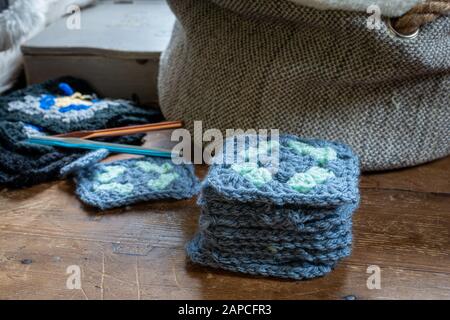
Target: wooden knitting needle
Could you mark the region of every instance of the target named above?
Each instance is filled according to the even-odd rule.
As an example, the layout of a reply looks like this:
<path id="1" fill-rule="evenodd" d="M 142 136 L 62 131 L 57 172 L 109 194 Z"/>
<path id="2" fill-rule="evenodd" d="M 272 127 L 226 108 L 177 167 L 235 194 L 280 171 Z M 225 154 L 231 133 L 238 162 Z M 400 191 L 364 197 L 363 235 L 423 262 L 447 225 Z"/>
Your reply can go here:
<path id="1" fill-rule="evenodd" d="M 78 138 L 85 139 L 89 139 L 101 137 L 106 137 L 121 136 L 160 130 L 183 128 L 183 121 L 169 121 L 167 122 L 163 122 L 150 124 L 130 126 L 124 127 L 106 129 L 87 131 L 79 131 L 62 134 L 55 135 L 52 137 Z"/>

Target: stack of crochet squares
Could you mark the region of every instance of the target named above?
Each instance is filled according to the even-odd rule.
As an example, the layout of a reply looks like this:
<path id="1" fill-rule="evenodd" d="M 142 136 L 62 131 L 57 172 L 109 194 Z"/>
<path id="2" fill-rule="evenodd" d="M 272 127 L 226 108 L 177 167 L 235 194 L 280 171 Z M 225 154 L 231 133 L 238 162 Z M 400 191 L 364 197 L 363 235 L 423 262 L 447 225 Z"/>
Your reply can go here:
<path id="1" fill-rule="evenodd" d="M 307 279 L 324 275 L 332 270 L 339 260 L 350 255 L 352 244 L 352 216 L 359 203 L 358 181 L 359 177 L 359 161 L 349 148 L 341 144 L 315 140 L 305 140 L 292 136 L 281 136 L 278 141 L 273 140 L 268 143 L 260 143 L 257 148 L 239 145 L 233 137 L 234 149 L 231 156 L 225 152 L 219 157 L 223 162 L 212 166 L 203 184 L 199 201 L 202 210 L 200 218 L 200 231 L 187 246 L 187 253 L 192 261 L 203 265 L 256 275 L 271 276 L 295 279 Z M 257 156 L 257 161 L 240 163 L 229 161 L 239 155 L 246 160 L 252 154 Z M 278 161 L 263 161 L 267 154 L 276 154 Z"/>

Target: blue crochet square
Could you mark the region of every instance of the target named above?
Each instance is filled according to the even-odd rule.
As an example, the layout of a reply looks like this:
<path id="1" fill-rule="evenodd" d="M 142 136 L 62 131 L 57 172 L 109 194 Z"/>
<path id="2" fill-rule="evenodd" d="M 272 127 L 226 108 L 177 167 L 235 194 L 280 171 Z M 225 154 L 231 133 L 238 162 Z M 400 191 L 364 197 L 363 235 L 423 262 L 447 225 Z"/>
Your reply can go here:
<path id="1" fill-rule="evenodd" d="M 228 160 L 237 158 L 238 154 L 245 156 L 259 151 L 245 145 L 235 149 L 232 154 L 223 153 L 218 159 L 226 161 L 212 166 L 202 186 L 199 204 L 202 209 L 199 232 L 187 246 L 187 253 L 192 261 L 208 266 L 251 274 L 296 279 L 306 279 L 324 275 L 332 270 L 339 260 L 350 255 L 352 242 L 352 216 L 359 204 L 359 163 L 357 158 L 347 146 L 337 143 L 315 140 L 300 139 L 294 136 L 287 135 L 280 137 L 279 141 L 269 145 L 276 148 L 279 158 L 278 170 L 273 170 L 273 164 L 264 160 L 265 155 L 256 157 L 254 163 L 240 164 Z"/>
<path id="2" fill-rule="evenodd" d="M 359 197 L 358 186 L 359 173 L 359 160 L 349 147 L 342 144 L 318 140 L 302 139 L 294 136 L 286 135 L 279 138 L 279 169 L 269 182 L 257 186 L 249 179 L 233 170 L 233 165 L 228 163 L 229 156 L 224 152 L 224 164 L 212 166 L 204 183 L 202 195 L 205 197 L 225 199 L 233 201 L 258 203 L 260 202 L 283 205 L 290 204 L 298 204 L 320 206 L 341 205 L 347 203 L 356 203 Z M 330 171 L 334 176 L 327 179 L 327 183 L 318 184 L 308 192 L 298 192 L 288 183 L 296 174 L 305 172 L 314 168 L 319 168 Z M 295 148 L 291 147 L 294 143 L 305 144 L 319 150 L 329 148 L 336 153 L 335 159 L 324 162 L 321 157 L 316 157 L 314 153 L 299 153 Z M 258 162 L 258 169 L 267 169 L 265 165 Z"/>
<path id="3" fill-rule="evenodd" d="M 144 201 L 166 199 L 187 199 L 192 197 L 198 193 L 199 189 L 199 181 L 195 175 L 193 165 L 174 165 L 170 159 L 147 157 L 133 159 L 123 160 L 105 164 L 98 164 L 88 168 L 83 169 L 76 174 L 77 193 L 80 199 L 87 204 L 104 210 L 123 206 L 133 204 Z"/>

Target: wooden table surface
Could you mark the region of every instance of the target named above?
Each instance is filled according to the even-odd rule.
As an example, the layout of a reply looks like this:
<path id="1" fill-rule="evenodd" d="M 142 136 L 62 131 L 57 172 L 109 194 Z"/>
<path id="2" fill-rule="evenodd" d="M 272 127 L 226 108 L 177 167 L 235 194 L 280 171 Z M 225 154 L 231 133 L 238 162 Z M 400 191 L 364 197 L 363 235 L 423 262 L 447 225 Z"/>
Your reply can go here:
<path id="1" fill-rule="evenodd" d="M 199 211 L 194 200 L 152 202 L 101 213 L 83 206 L 74 195 L 74 184 L 70 181 L 49 183 L 18 191 L 0 190 L 0 299 L 342 299 L 351 296 L 361 299 L 450 299 L 450 157 L 414 168 L 385 173 L 363 175 L 361 182 L 362 203 L 354 219 L 354 250 L 352 256 L 343 261 L 332 273 L 322 278 L 308 281 L 290 281 L 247 276 L 193 265 L 185 259 L 184 246 L 196 231 Z M 74 265 L 81 268 L 82 290 L 66 288 L 67 268 Z M 366 284 L 369 274 L 366 270 L 372 264 L 381 268 L 381 289 L 369 290 Z M 206 167 L 197 167 L 199 176 L 205 176 Z"/>

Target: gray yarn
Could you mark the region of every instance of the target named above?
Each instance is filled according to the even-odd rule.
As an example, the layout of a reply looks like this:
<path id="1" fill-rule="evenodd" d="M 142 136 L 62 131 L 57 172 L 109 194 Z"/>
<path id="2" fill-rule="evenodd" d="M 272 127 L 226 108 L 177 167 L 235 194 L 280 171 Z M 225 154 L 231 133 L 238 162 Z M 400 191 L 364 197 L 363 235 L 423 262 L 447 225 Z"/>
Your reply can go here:
<path id="1" fill-rule="evenodd" d="M 305 261 L 281 264 L 267 263 L 260 263 L 258 260 L 232 257 L 224 255 L 219 251 L 210 249 L 204 245 L 202 235 L 198 234 L 187 246 L 188 253 L 191 260 L 211 267 L 224 269 L 229 271 L 245 273 L 253 275 L 259 275 L 295 279 L 308 279 L 322 276 L 332 271 L 336 263 L 322 264 L 314 264 Z"/>
<path id="2" fill-rule="evenodd" d="M 105 164 L 98 164 L 83 169 L 77 173 L 75 180 L 77 187 L 76 192 L 82 202 L 94 207 L 104 210 L 151 200 L 174 199 L 188 199 L 194 196 L 199 190 L 199 181 L 195 175 L 193 165 L 173 165 L 171 159 L 166 159 L 150 157 L 132 159 L 116 161 Z M 158 181 L 165 174 L 170 175 L 176 174 L 176 177 L 166 185 L 159 185 L 155 183 L 153 187 L 149 185 L 151 182 Z M 148 165 L 160 167 L 167 165 L 171 166 L 166 172 L 158 172 L 154 170 L 146 169 Z M 106 173 L 112 168 L 117 169 L 111 174 Z"/>
<path id="3" fill-rule="evenodd" d="M 311 208 L 304 210 L 287 209 L 287 214 L 282 214 L 282 210 L 272 208 L 273 212 L 260 211 L 256 206 L 248 206 L 248 209 L 242 211 L 243 204 L 238 208 L 234 205 L 225 206 L 220 202 L 212 202 L 204 209 L 205 215 L 203 215 L 204 223 L 235 228 L 244 227 L 249 227 L 270 228 L 274 230 L 286 230 L 312 232 L 326 231 L 342 223 L 346 223 L 351 217 L 352 209 L 348 210 L 347 206 L 343 206 L 333 210 L 324 210 L 317 214 Z M 216 210 L 230 211 L 234 214 L 223 214 L 219 215 L 215 214 Z"/>
<path id="4" fill-rule="evenodd" d="M 65 166 L 60 170 L 60 174 L 61 178 L 65 178 L 71 174 L 75 174 L 79 171 L 83 169 L 87 168 L 96 164 L 110 155 L 109 151 L 105 149 L 101 149 L 90 152 L 84 156 Z"/>
<path id="5" fill-rule="evenodd" d="M 216 128 L 223 130 L 230 128 L 277 128 L 286 133 L 344 142 L 350 145 L 360 157 L 363 171 L 382 170 L 411 166 L 433 160 L 450 154 L 450 17 L 443 17 L 423 27 L 417 38 L 409 40 L 392 36 L 383 20 L 380 30 L 371 30 L 366 27 L 368 15 L 363 13 L 340 11 L 323 11 L 300 6 L 284 0 L 249 1 L 245 0 L 168 0 L 178 20 L 171 41 L 161 60 L 159 91 L 161 109 L 168 120 L 183 119 L 188 129 L 193 131 L 193 120 L 203 120 L 203 129 Z"/>
<path id="6" fill-rule="evenodd" d="M 201 202 L 222 201 L 258 204 L 281 205 L 296 205 L 300 203 L 304 206 L 323 207 L 338 206 L 355 203 L 359 198 L 357 179 L 359 175 L 359 160 L 351 150 L 343 144 L 311 139 L 303 139 L 290 135 L 280 136 L 280 157 L 279 169 L 275 176 L 273 181 L 264 185 L 260 188 L 256 188 L 253 184 L 242 177 L 235 175 L 228 165 L 220 166 L 213 166 L 202 186 Z M 315 147 L 332 147 L 339 156 L 338 160 L 329 162 L 326 167 L 334 173 L 339 179 L 332 180 L 329 184 L 318 185 L 314 192 L 305 194 L 296 192 L 286 184 L 288 179 L 298 172 L 304 172 L 308 169 L 318 164 L 317 160 L 309 156 L 300 156 L 287 146 L 288 141 L 296 141 L 303 142 Z M 238 193 L 235 188 L 239 188 Z"/>
<path id="7" fill-rule="evenodd" d="M 230 163 L 216 164 L 211 167 L 203 183 L 198 203 L 202 209 L 199 221 L 199 232 L 186 248 L 188 256 L 192 261 L 203 265 L 256 275 L 271 276 L 296 279 L 307 279 L 323 275 L 331 271 L 339 260 L 350 255 L 352 243 L 352 216 L 359 204 L 358 180 L 359 176 L 358 160 L 349 148 L 341 144 L 315 140 L 302 139 L 287 135 L 280 138 L 279 152 L 280 156 L 279 170 L 263 185 L 255 185 L 249 176 L 241 175 Z M 314 167 L 320 167 L 333 173 L 326 181 L 314 186 L 308 191 L 298 191 L 288 184 L 292 177 L 299 173 L 307 172 Z M 290 145 L 292 141 L 305 143 L 315 148 L 331 148 L 337 152 L 337 157 L 321 163 L 314 155 L 301 153 Z M 258 168 L 265 168 L 265 164 L 258 161 Z M 223 159 L 229 158 L 225 151 Z"/>
<path id="8" fill-rule="evenodd" d="M 69 77 L 63 77 L 39 84 L 31 85 L 25 88 L 0 97 L 0 185 L 16 188 L 20 188 L 54 180 L 60 177 L 61 168 L 82 157 L 86 161 L 86 165 L 94 163 L 99 154 L 83 150 L 58 148 L 28 143 L 25 140 L 34 135 L 48 135 L 64 133 L 76 130 L 94 130 L 162 121 L 162 116 L 159 111 L 143 109 L 129 101 L 98 98 L 93 88 L 85 81 Z M 142 134 L 128 136 L 100 138 L 101 141 L 135 145 L 141 144 Z M 71 95 L 75 92 L 81 92 L 89 101 L 80 102 Z"/>

